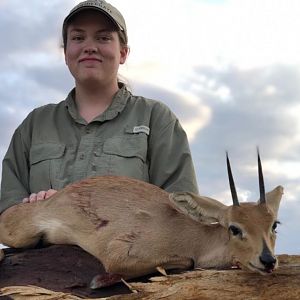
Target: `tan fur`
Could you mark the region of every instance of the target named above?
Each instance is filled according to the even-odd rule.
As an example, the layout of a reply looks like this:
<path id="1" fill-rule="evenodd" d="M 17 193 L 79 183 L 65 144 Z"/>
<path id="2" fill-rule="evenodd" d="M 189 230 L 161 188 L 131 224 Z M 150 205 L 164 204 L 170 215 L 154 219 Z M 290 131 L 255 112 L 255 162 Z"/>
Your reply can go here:
<path id="1" fill-rule="evenodd" d="M 11 247 L 31 247 L 38 243 L 40 238 L 49 243 L 56 244 L 70 244 L 77 245 L 96 257 L 104 264 L 107 272 L 121 275 L 125 278 L 131 278 L 154 272 L 158 266 L 168 269 L 175 268 L 187 269 L 193 266 L 209 268 L 229 266 L 235 260 L 249 268 L 249 262 L 262 269 L 259 257 L 262 251 L 264 239 L 271 252 L 274 252 L 275 235 L 271 229 L 276 217 L 283 189 L 279 186 L 267 195 L 267 206 L 254 203 L 243 204 L 238 207 L 228 207 L 213 199 L 186 193 L 169 194 L 156 186 L 130 178 L 111 176 L 91 178 L 68 186 L 47 200 L 17 205 L 6 210 L 0 217 L 0 242 Z M 243 239 L 231 235 L 228 230 L 229 224 L 235 224 L 242 228 L 246 235 Z"/>

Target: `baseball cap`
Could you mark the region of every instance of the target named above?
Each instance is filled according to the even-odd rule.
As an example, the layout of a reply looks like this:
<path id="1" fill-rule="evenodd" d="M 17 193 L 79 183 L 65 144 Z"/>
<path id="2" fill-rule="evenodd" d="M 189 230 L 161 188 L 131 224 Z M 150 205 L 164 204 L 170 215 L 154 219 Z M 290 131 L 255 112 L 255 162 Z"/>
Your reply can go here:
<path id="1" fill-rule="evenodd" d="M 85 1 L 81 2 L 72 9 L 66 17 L 63 23 L 63 27 L 64 29 L 71 17 L 84 10 L 90 9 L 97 10 L 101 12 L 107 16 L 124 34 L 125 36 L 126 42 L 127 44 L 128 40 L 126 25 L 124 18 L 118 9 L 113 6 L 109 3 L 103 0 L 87 0 L 89 1 Z"/>

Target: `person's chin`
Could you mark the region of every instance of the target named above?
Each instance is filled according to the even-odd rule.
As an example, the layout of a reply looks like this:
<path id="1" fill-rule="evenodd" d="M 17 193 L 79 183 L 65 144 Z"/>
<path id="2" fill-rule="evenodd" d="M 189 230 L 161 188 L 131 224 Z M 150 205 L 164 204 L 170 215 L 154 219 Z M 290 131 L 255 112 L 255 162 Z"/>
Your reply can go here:
<path id="1" fill-rule="evenodd" d="M 91 74 L 84 76 L 79 79 L 78 82 L 81 82 L 83 84 L 91 84 L 96 83 L 98 84 L 102 82 L 104 80 L 101 77 L 101 76 L 94 74 Z"/>

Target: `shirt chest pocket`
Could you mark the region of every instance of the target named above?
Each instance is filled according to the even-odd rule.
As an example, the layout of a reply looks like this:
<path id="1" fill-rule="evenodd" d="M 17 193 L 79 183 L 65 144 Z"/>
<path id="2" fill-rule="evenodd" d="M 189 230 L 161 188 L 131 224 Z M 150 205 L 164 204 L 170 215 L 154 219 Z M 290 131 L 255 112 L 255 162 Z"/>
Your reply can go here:
<path id="1" fill-rule="evenodd" d="M 114 137 L 106 140 L 103 146 L 103 154 L 104 158 L 107 162 L 107 169 L 108 173 L 112 175 L 127 176 L 135 178 L 146 181 L 150 180 L 149 179 L 148 171 L 147 154 L 148 148 L 147 135 L 142 133 L 138 134 L 127 134 L 126 136 Z"/>
<path id="2" fill-rule="evenodd" d="M 29 158 L 30 162 L 30 188 L 31 192 L 37 192 L 41 190 L 47 190 L 51 188 L 58 189 L 58 188 L 54 183 L 57 177 L 60 172 L 61 165 L 62 165 L 61 161 L 65 152 L 65 145 L 52 143 L 45 143 L 41 144 L 37 144 L 32 146 L 30 150 L 30 154 Z"/>

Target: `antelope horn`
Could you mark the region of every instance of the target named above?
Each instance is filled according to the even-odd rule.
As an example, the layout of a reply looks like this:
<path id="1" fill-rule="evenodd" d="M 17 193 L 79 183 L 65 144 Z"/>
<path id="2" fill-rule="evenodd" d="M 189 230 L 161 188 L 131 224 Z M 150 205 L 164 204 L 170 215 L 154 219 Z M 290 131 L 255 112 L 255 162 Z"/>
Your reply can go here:
<path id="1" fill-rule="evenodd" d="M 259 203 L 261 204 L 266 203 L 266 199 L 265 190 L 263 174 L 262 169 L 261 161 L 258 147 L 257 149 L 258 161 L 258 172 L 259 182 L 260 198 Z"/>
<path id="2" fill-rule="evenodd" d="M 230 187 L 233 203 L 234 206 L 239 206 L 239 203 L 235 186 L 233 178 L 230 164 L 228 156 L 228 152 L 226 152 L 226 156 L 227 166 L 228 175 Z"/>

